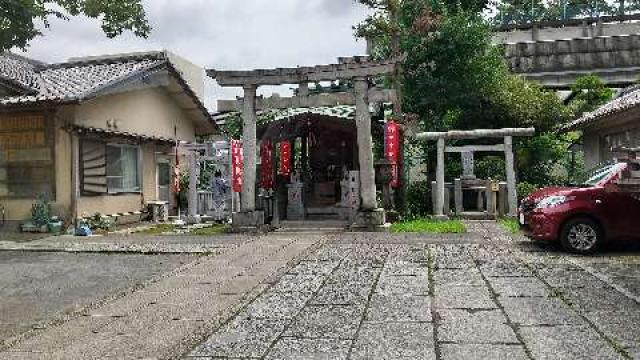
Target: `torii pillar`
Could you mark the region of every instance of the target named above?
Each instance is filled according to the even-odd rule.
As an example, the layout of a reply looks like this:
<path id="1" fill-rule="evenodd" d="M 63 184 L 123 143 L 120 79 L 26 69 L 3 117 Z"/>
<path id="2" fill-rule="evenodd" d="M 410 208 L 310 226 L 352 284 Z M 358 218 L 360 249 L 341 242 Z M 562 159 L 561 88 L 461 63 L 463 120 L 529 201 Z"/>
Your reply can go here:
<path id="1" fill-rule="evenodd" d="M 355 220 L 354 228 L 365 228 L 371 230 L 382 226 L 386 222 L 384 209 L 378 208 L 376 193 L 375 175 L 373 155 L 373 145 L 371 129 L 371 117 L 369 109 L 369 80 L 365 77 L 355 77 L 353 80 L 354 87 L 356 112 L 355 116 L 357 131 L 358 148 L 360 176 L 361 205 Z"/>
<path id="2" fill-rule="evenodd" d="M 256 211 L 255 196 L 256 168 L 257 137 L 256 132 L 257 124 L 256 103 L 257 85 L 248 84 L 243 86 L 244 95 L 242 111 L 243 129 L 242 143 L 243 149 L 243 183 L 241 193 L 241 212 L 233 214 L 232 219 L 233 226 L 235 231 L 257 230 L 264 225 L 264 211 Z"/>

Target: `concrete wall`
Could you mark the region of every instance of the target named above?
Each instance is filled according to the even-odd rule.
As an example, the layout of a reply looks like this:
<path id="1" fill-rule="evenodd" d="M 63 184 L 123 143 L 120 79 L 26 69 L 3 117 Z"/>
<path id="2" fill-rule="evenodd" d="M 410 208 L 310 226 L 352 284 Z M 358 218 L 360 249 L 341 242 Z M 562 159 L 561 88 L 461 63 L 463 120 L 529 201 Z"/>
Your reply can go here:
<path id="1" fill-rule="evenodd" d="M 177 126 L 177 135 L 180 140 L 195 141 L 194 127 L 192 122 L 170 96 L 164 88 L 158 87 L 100 97 L 80 105 L 76 111 L 75 124 L 100 128 L 108 128 L 107 121 L 115 120 L 118 128 L 114 130 L 159 137 L 174 138 L 174 126 Z"/>
<path id="2" fill-rule="evenodd" d="M 523 30 L 517 30 L 494 33 L 493 40 L 494 44 L 502 44 L 537 41 L 571 39 L 588 37 L 605 36 L 613 36 L 635 34 L 640 34 L 640 23 L 636 22 L 632 23 L 610 23 L 575 26 L 568 26 L 560 28 L 543 28 Z"/>
<path id="3" fill-rule="evenodd" d="M 635 108 L 616 115 L 601 119 L 600 121 L 583 130 L 584 138 L 584 143 L 585 165 L 586 169 L 591 169 L 605 162 L 614 160 L 611 151 L 611 147 L 617 147 L 621 146 L 636 147 L 640 146 L 640 108 Z"/>
<path id="4" fill-rule="evenodd" d="M 600 135 L 596 132 L 586 131 L 584 134 L 584 151 L 585 169 L 592 169 L 602 162 L 602 160 L 600 157 Z"/>
<path id="5" fill-rule="evenodd" d="M 552 41 L 525 42 L 505 45 L 505 55 L 508 65 L 514 73 L 554 72 L 576 70 L 610 69 L 640 66 L 640 35 L 628 35 L 622 36 L 586 38 Z"/>
<path id="6" fill-rule="evenodd" d="M 170 52 L 167 52 L 169 60 L 177 69 L 182 75 L 182 76 L 204 104 L 205 100 L 205 87 L 204 80 L 206 76 L 204 68 L 201 67 L 189 61 L 188 60 Z"/>

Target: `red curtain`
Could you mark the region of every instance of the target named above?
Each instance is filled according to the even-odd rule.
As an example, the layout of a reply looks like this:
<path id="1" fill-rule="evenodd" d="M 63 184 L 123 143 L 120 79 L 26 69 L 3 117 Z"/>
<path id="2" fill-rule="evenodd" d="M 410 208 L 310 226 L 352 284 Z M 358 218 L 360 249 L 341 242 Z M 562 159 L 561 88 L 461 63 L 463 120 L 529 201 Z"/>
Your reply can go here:
<path id="1" fill-rule="evenodd" d="M 261 158 L 261 188 L 269 190 L 274 188 L 274 177 L 273 154 L 273 146 L 271 142 L 267 140 L 261 143 L 261 152 L 260 150 Z"/>

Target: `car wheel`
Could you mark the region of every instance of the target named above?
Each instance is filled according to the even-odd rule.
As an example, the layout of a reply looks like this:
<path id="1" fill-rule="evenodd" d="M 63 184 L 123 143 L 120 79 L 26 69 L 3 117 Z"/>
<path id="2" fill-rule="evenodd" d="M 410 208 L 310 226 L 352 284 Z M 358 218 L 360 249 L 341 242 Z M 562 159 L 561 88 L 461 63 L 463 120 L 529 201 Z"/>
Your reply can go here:
<path id="1" fill-rule="evenodd" d="M 576 218 L 566 223 L 561 232 L 561 237 L 560 239 L 563 247 L 568 251 L 580 254 L 591 254 L 598 250 L 604 242 L 604 235 L 599 225 L 594 221 L 588 218 Z"/>

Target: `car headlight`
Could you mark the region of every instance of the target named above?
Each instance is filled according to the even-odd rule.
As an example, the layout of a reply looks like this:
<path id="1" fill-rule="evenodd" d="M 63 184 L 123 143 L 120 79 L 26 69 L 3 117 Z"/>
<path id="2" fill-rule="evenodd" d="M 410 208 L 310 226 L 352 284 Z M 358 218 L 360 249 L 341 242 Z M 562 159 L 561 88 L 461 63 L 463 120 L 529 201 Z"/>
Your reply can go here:
<path id="1" fill-rule="evenodd" d="M 550 196 L 543 199 L 537 204 L 536 208 L 539 209 L 551 208 L 562 204 L 570 200 L 570 198 L 566 196 Z"/>

